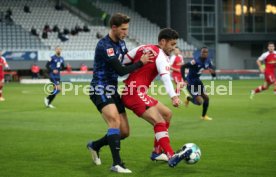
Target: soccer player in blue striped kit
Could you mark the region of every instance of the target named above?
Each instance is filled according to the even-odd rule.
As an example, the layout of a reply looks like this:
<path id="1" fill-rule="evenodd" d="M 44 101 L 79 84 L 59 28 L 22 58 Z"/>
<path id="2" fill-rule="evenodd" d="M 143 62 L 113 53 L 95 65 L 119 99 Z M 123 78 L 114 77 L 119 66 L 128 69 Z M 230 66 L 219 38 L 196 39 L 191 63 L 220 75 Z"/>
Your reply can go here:
<path id="1" fill-rule="evenodd" d="M 189 92 L 191 96 L 186 97 L 186 99 L 184 103 L 187 107 L 190 101 L 191 102 L 196 105 L 203 105 L 203 107 L 201 119 L 204 120 L 212 120 L 212 118 L 207 116 L 207 112 L 209 104 L 209 98 L 207 94 L 205 92 L 204 86 L 201 80 L 200 79 L 201 74 L 203 70 L 209 70 L 212 76 L 212 77 L 216 77 L 215 67 L 213 65 L 211 60 L 208 56 L 208 48 L 206 47 L 202 47 L 200 51 L 200 56 L 194 59 L 190 62 L 184 64 L 181 68 L 181 73 L 183 78 L 186 83 L 187 81 L 187 89 Z M 185 76 L 185 69 L 187 68 L 190 70 L 186 78 Z"/>
<path id="2" fill-rule="evenodd" d="M 55 55 L 51 56 L 50 60 L 46 63 L 46 67 L 49 73 L 50 80 L 53 84 L 54 85 L 54 89 L 48 97 L 44 98 L 44 102 L 46 107 L 49 108 L 56 108 L 51 104 L 54 99 L 55 99 L 56 95 L 60 92 L 61 88 L 60 87 L 60 71 L 64 69 L 64 59 L 61 55 L 61 51 L 62 51 L 61 47 L 57 46 L 55 50 Z"/>
<path id="3" fill-rule="evenodd" d="M 132 171 L 126 168 L 123 163 L 120 156 L 120 140 L 129 136 L 129 126 L 125 109 L 120 96 L 117 91 L 118 85 L 118 76 L 123 76 L 141 67 L 145 64 L 150 61 L 150 54 L 145 54 L 142 56 L 140 61 L 128 66 L 122 66 L 122 60 L 124 59 L 124 55 L 128 52 L 126 45 L 123 39 L 127 36 L 130 18 L 124 14 L 118 13 L 112 16 L 110 20 L 110 30 L 108 34 L 97 43 L 95 54 L 93 72 L 94 72 L 92 82 L 91 80 L 90 98 L 101 114 L 108 126 L 107 133 L 101 138 L 95 141 L 92 141 L 87 144 L 87 148 L 91 151 L 93 162 L 97 165 L 101 165 L 99 154 L 100 149 L 104 146 L 109 145 L 113 159 L 113 163 L 110 170 L 119 173 L 131 173 Z"/>

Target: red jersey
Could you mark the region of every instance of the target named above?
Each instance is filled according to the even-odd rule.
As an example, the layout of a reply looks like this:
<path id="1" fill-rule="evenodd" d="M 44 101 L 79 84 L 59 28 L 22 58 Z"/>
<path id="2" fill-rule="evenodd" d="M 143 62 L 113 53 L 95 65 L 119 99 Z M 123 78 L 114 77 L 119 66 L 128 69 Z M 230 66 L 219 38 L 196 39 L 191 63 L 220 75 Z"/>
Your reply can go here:
<path id="1" fill-rule="evenodd" d="M 5 58 L 4 57 L 0 57 L 0 75 L 4 75 L 4 68 L 7 67 L 8 67 L 8 65 Z"/>
<path id="2" fill-rule="evenodd" d="M 262 61 L 263 61 L 265 65 L 265 74 L 274 74 L 275 70 L 276 62 L 276 51 L 270 52 L 268 51 L 264 53 L 259 57 L 259 59 L 257 60 Z"/>
<path id="3" fill-rule="evenodd" d="M 141 57 L 144 53 L 149 52 L 153 53 L 154 57 L 154 58 L 150 59 L 154 62 L 150 62 L 130 74 L 126 80 L 123 82 L 127 85 L 131 85 L 134 87 L 144 86 L 148 88 L 157 75 L 170 74 L 170 68 L 168 56 L 164 53 L 164 51 L 157 46 L 155 45 L 142 45 L 128 52 L 125 59 L 124 63 L 128 63 L 130 62 L 134 63 L 139 61 Z"/>
<path id="4" fill-rule="evenodd" d="M 183 57 L 180 55 L 173 55 L 170 59 L 171 68 L 172 67 L 175 69 L 179 69 L 180 71 L 181 65 L 182 65 L 184 64 Z M 173 70 L 172 73 L 173 78 L 174 76 L 178 76 L 180 75 L 181 77 L 181 72 L 178 72 Z"/>

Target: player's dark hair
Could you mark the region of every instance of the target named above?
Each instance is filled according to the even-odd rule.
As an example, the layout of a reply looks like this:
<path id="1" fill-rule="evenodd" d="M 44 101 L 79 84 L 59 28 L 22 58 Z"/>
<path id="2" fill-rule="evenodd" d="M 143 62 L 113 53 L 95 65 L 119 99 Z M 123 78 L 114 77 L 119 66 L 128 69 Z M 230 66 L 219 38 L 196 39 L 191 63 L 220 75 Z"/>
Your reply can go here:
<path id="1" fill-rule="evenodd" d="M 117 14 L 112 15 L 112 17 L 111 17 L 109 22 L 110 28 L 114 25 L 118 27 L 122 25 L 123 24 L 129 23 L 130 21 L 130 17 L 124 14 L 120 13 L 115 13 Z"/>
<path id="2" fill-rule="evenodd" d="M 158 41 L 159 43 L 162 39 L 169 40 L 178 39 L 179 37 L 178 31 L 177 33 L 175 30 L 174 30 L 170 28 L 165 28 L 161 30 L 158 36 Z"/>
<path id="3" fill-rule="evenodd" d="M 183 51 L 177 46 L 176 45 L 175 49 L 179 49 L 179 51 Z"/>
<path id="4" fill-rule="evenodd" d="M 204 46 L 202 47 L 201 47 L 200 51 L 203 49 L 208 49 L 208 47 Z"/>
<path id="5" fill-rule="evenodd" d="M 270 41 L 267 43 L 267 46 L 272 45 L 270 44 L 275 45 L 274 42 Z"/>

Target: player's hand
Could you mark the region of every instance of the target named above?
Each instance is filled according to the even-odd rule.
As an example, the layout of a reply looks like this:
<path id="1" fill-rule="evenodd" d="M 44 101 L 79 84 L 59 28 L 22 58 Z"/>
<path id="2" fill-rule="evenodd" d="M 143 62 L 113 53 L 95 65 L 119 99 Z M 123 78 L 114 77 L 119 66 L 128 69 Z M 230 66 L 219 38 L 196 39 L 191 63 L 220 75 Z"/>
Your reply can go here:
<path id="1" fill-rule="evenodd" d="M 154 62 L 150 59 L 154 58 L 154 54 L 150 52 L 146 53 L 145 53 L 142 55 L 140 60 L 143 64 L 144 65 L 150 62 Z"/>
<path id="2" fill-rule="evenodd" d="M 174 107 L 179 107 L 179 106 L 181 103 L 181 101 L 178 96 L 175 96 L 170 99 L 172 99 L 172 103 Z"/>
<path id="3" fill-rule="evenodd" d="M 54 74 L 58 74 L 58 70 L 56 69 L 54 69 L 53 72 Z"/>
<path id="4" fill-rule="evenodd" d="M 178 82 L 179 86 L 181 89 L 187 85 L 187 83 L 185 82 L 179 82 L 179 84 Z"/>

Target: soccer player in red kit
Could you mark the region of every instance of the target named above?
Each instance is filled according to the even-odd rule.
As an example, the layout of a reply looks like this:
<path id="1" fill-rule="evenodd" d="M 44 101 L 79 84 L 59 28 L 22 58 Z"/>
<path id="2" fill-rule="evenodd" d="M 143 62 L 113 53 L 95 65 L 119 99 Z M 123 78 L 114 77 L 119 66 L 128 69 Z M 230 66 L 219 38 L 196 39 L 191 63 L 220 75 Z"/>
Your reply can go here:
<path id="1" fill-rule="evenodd" d="M 185 82 L 183 80 L 180 69 L 181 67 L 184 63 L 183 57 L 182 57 L 180 49 L 177 47 L 176 47 L 173 52 L 175 54 L 170 57 L 170 63 L 171 67 L 170 68 L 172 72 L 171 75 L 176 85 L 176 92 L 179 96 L 180 95 L 180 91 L 184 86 Z"/>
<path id="2" fill-rule="evenodd" d="M 178 107 L 180 103 L 178 96 L 175 92 L 170 76 L 169 54 L 174 50 L 178 38 L 178 34 L 174 29 L 166 28 L 161 30 L 158 37 L 158 45 L 142 45 L 128 52 L 124 63 L 135 62 L 140 60 L 141 56 L 145 53 L 150 53 L 155 57 L 151 58 L 153 62 L 148 63 L 132 73 L 128 77 L 124 82 L 126 86 L 122 94 L 122 100 L 125 106 L 132 111 L 138 116 L 150 123 L 154 128 L 155 137 L 154 150 L 151 156 L 151 160 L 167 160 L 170 167 L 175 167 L 180 161 L 188 156 L 192 152 L 188 151 L 181 151 L 175 154 L 171 146 L 168 131 L 172 114 L 170 109 L 146 93 L 151 83 L 158 74 L 165 87 L 167 92 L 171 99 L 173 106 Z"/>
<path id="3" fill-rule="evenodd" d="M 2 51 L 0 51 L 0 101 L 5 101 L 5 100 L 2 94 L 3 90 L 4 82 L 4 68 L 9 68 L 8 63 L 7 64 L 6 60 L 2 55 Z"/>
<path id="4" fill-rule="evenodd" d="M 274 85 L 274 92 L 276 95 L 276 82 L 275 75 L 276 57 L 275 45 L 273 42 L 269 42 L 268 45 L 268 51 L 264 53 L 260 56 L 256 62 L 258 66 L 261 73 L 264 73 L 265 79 L 265 83 L 254 90 L 251 91 L 250 99 L 251 98 L 252 100 L 255 94 L 268 89 L 273 83 Z M 262 61 L 265 65 L 265 68 L 262 67 Z"/>

